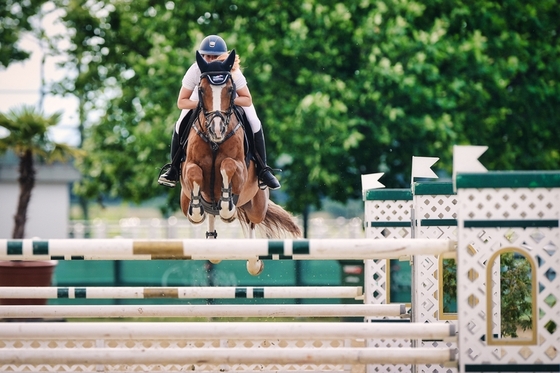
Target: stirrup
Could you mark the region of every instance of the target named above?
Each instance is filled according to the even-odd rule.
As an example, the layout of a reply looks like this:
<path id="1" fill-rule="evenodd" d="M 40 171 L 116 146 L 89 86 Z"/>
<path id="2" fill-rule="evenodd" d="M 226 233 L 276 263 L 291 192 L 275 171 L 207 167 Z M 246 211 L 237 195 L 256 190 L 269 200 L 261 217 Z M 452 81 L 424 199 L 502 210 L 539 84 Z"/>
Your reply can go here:
<path id="1" fill-rule="evenodd" d="M 272 190 L 276 190 L 280 188 L 281 186 L 280 182 L 278 180 L 275 176 L 273 172 L 273 169 L 268 166 L 266 166 L 260 170 L 258 174 L 258 185 L 261 190 L 268 188 Z M 270 173 L 274 179 L 275 180 L 271 180 L 272 182 L 276 181 L 278 185 L 278 186 L 274 187 L 274 188 L 270 186 L 263 181 L 262 175 L 266 173 L 266 172 L 270 172 Z M 277 170 L 280 171 L 282 170 Z"/>
<path id="2" fill-rule="evenodd" d="M 161 185 L 172 188 L 176 186 L 178 177 L 177 176 L 177 180 L 173 180 L 169 177 L 169 173 L 172 173 L 174 170 L 173 171 L 174 166 L 170 163 L 168 163 L 161 168 L 158 179 L 158 183 Z M 178 176 L 178 172 L 175 170 L 175 172 Z"/>

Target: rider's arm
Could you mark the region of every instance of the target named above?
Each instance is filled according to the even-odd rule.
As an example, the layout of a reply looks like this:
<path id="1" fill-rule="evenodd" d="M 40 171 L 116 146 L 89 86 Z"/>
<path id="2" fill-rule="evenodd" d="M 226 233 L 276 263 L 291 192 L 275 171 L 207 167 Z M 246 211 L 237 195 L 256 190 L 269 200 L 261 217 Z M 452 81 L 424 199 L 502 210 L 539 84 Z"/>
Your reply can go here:
<path id="1" fill-rule="evenodd" d="M 179 109 L 187 109 L 191 110 L 196 108 L 198 104 L 198 101 L 192 100 L 191 97 L 193 90 L 188 89 L 182 86 L 178 97 L 177 104 L 177 105 Z"/>
<path id="2" fill-rule="evenodd" d="M 252 103 L 252 97 L 249 90 L 247 86 L 246 85 L 242 88 L 237 90 L 237 96 L 234 100 L 234 104 L 240 106 L 247 107 L 251 105 Z"/>
<path id="3" fill-rule="evenodd" d="M 200 79 L 200 70 L 195 62 L 189 68 L 185 74 L 182 79 L 181 89 L 177 101 L 177 105 L 179 109 L 184 110 L 192 110 L 197 108 L 198 102 L 198 94 L 194 90 L 198 88 L 198 83 Z"/>

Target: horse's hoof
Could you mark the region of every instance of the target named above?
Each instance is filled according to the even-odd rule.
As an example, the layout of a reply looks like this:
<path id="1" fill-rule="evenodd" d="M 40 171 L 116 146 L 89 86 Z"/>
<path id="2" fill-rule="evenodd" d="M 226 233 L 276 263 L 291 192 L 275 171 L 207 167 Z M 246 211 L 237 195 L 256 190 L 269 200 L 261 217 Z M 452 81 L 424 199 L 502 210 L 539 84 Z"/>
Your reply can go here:
<path id="1" fill-rule="evenodd" d="M 236 208 L 233 204 L 222 201 L 220 205 L 220 209 L 219 213 L 221 218 L 223 222 L 229 223 L 233 222 L 236 218 Z"/>
<path id="2" fill-rule="evenodd" d="M 263 272 L 264 268 L 264 262 L 261 260 L 256 260 L 252 259 L 254 260 L 248 260 L 246 265 L 247 269 L 247 270 L 251 275 L 256 276 L 260 275 Z"/>
<path id="3" fill-rule="evenodd" d="M 235 221 L 236 218 L 234 214 L 232 217 L 228 218 L 221 217 L 221 220 L 226 223 L 230 223 L 234 221 Z"/>
<path id="4" fill-rule="evenodd" d="M 204 214 L 198 217 L 200 218 L 197 220 L 192 217 L 194 216 L 188 215 L 187 214 L 187 219 L 193 224 L 200 224 L 204 222 L 206 218 L 206 214 Z"/>

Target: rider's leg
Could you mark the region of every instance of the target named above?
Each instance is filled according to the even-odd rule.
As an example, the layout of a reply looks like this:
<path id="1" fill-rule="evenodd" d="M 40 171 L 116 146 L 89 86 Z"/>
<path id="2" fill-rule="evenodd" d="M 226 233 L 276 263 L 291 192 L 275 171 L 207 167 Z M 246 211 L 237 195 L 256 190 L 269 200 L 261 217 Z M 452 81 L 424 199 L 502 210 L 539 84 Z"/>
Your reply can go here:
<path id="1" fill-rule="evenodd" d="M 165 166 L 169 166 L 166 172 L 160 175 L 158 179 L 158 184 L 173 188 L 176 184 L 179 179 L 179 173 L 180 165 L 182 157 L 178 152 L 180 148 L 180 136 L 174 129 L 173 132 L 171 144 L 171 149 L 170 153 L 171 163 Z"/>
<path id="2" fill-rule="evenodd" d="M 256 164 L 259 182 L 271 189 L 279 189 L 281 186 L 279 182 L 272 172 L 272 169 L 267 164 L 266 148 L 264 134 L 262 129 L 261 122 L 256 113 L 256 111 L 253 105 L 247 107 L 243 107 L 253 133 Z"/>
<path id="3" fill-rule="evenodd" d="M 173 133 L 171 144 L 170 155 L 171 163 L 165 165 L 162 169 L 168 168 L 165 172 L 158 177 L 158 184 L 173 188 L 179 179 L 180 171 L 180 166 L 183 156 L 183 154 L 178 153 L 181 149 L 180 143 L 181 137 L 189 117 L 190 110 L 183 110 L 179 118 L 176 123 Z"/>
<path id="4" fill-rule="evenodd" d="M 254 138 L 257 162 L 257 167 L 258 177 L 261 182 L 265 185 L 271 189 L 279 189 L 281 186 L 279 182 L 272 172 L 272 170 L 267 164 L 266 153 L 265 140 L 262 128 L 261 130 L 253 134 Z"/>

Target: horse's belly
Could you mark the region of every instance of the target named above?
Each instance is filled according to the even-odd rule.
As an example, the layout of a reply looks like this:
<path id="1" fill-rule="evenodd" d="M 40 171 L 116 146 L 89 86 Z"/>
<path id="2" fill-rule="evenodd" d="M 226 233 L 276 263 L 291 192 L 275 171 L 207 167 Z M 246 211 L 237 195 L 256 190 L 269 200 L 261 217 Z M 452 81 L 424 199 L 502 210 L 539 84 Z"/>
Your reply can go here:
<path id="1" fill-rule="evenodd" d="M 256 173 L 255 167 L 253 162 L 251 161 L 248 172 L 247 180 L 244 185 L 239 196 L 236 206 L 242 206 L 251 201 L 255 196 L 259 190 L 258 183 L 258 179 Z"/>

